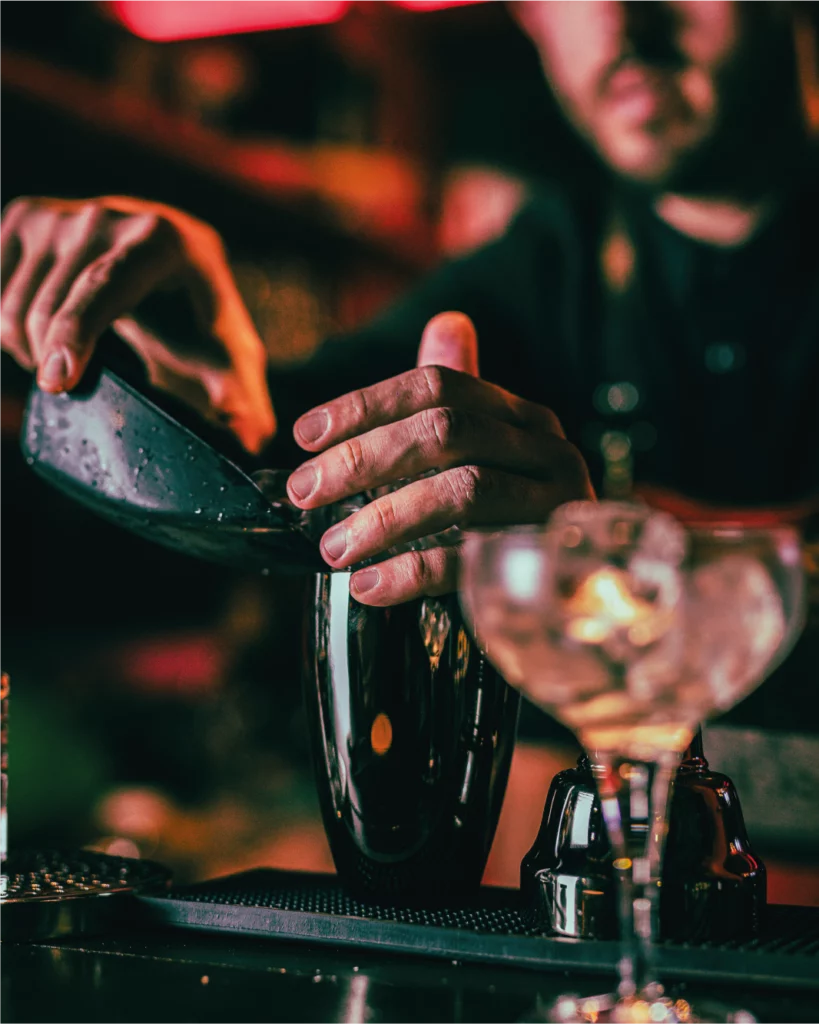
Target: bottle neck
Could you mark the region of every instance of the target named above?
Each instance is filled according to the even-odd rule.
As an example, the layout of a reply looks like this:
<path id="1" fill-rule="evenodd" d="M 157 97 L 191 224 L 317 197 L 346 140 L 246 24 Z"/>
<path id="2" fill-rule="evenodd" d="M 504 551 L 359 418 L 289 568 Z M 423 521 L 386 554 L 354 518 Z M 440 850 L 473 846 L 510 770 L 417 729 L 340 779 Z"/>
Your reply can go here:
<path id="1" fill-rule="evenodd" d="M 701 728 L 697 728 L 689 746 L 684 753 L 680 765 L 680 769 L 688 771 L 703 771 L 708 769 L 708 763 L 704 754 L 703 738 Z"/>

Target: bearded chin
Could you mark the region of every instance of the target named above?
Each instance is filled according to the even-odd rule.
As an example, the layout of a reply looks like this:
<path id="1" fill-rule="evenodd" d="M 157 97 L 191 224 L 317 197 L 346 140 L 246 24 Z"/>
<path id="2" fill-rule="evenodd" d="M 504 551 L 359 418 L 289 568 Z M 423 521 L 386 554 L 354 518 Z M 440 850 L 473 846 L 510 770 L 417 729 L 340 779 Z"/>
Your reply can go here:
<path id="1" fill-rule="evenodd" d="M 675 156 L 664 170 L 655 176 L 649 187 L 656 192 L 670 192 L 701 197 L 738 193 L 750 188 L 750 170 L 754 162 L 750 153 L 742 154 L 736 137 L 728 144 L 725 132 L 717 131 Z"/>
<path id="2" fill-rule="evenodd" d="M 721 98 L 721 108 L 702 137 L 669 159 L 666 167 L 646 184 L 654 190 L 698 196 L 729 196 L 752 200 L 785 186 L 804 169 L 806 152 L 810 144 L 802 113 L 801 95 L 791 53 L 778 46 L 780 60 L 774 64 L 768 76 L 760 75 L 752 62 L 746 61 L 742 67 L 733 69 L 718 91 Z"/>

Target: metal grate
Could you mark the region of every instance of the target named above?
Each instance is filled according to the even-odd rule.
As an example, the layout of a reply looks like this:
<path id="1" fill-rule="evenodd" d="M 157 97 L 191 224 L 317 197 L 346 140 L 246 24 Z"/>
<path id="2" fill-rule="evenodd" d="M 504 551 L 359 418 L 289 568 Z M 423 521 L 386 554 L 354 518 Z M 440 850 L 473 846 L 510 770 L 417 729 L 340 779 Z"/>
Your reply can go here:
<path id="1" fill-rule="evenodd" d="M 615 968 L 618 955 L 617 943 L 544 938 L 525 922 L 516 891 L 484 888 L 475 904 L 456 908 L 419 909 L 363 903 L 347 895 L 334 877 L 260 870 L 173 890 L 165 896 L 140 899 L 161 922 L 188 927 L 299 939 L 422 954 L 554 969 L 606 970 Z M 662 943 L 658 952 L 659 966 L 670 974 L 692 977 L 732 978 L 819 988 L 819 908 L 769 906 L 763 934 L 746 940 L 697 944 Z"/>
<path id="2" fill-rule="evenodd" d="M 4 940 L 25 942 L 51 939 L 59 936 L 104 931 L 114 923 L 125 901 L 136 891 L 160 890 L 170 882 L 170 873 L 153 862 L 129 859 L 83 850 L 13 851 L 4 863 L 0 880 L 0 899 Z"/>
<path id="3" fill-rule="evenodd" d="M 0 899 L 4 905 L 21 901 L 52 900 L 132 891 L 138 887 L 160 886 L 169 882 L 169 873 L 152 862 L 129 859 L 87 851 L 44 850 L 13 852 L 4 863 Z"/>

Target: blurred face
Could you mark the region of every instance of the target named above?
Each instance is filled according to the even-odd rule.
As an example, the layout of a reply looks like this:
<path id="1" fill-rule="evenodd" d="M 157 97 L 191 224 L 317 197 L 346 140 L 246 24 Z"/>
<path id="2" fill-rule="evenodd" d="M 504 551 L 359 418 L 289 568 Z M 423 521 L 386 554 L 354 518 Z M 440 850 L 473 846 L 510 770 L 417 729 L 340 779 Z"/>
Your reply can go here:
<path id="1" fill-rule="evenodd" d="M 728 0 L 679 0 L 675 2 L 619 2 L 615 0 L 559 0 L 545 3 L 532 0 L 516 5 L 518 16 L 539 52 L 546 74 L 567 114 L 612 169 L 631 179 L 665 186 L 693 165 L 731 126 L 734 108 L 751 100 L 752 82 L 766 75 L 755 63 L 760 58 L 746 28 L 742 4 Z"/>

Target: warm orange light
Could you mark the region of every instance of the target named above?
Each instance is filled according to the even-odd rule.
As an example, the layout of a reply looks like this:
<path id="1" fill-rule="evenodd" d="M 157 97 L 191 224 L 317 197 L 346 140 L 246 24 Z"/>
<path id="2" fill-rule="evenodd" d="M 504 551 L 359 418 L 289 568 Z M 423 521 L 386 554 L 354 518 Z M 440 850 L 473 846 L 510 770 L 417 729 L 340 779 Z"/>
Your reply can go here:
<path id="1" fill-rule="evenodd" d="M 169 41 L 329 23 L 340 19 L 350 7 L 350 0 L 208 0 L 204 2 L 192 2 L 188 0 L 112 0 L 103 6 L 134 35 L 153 41 Z"/>
<path id="2" fill-rule="evenodd" d="M 568 636 L 583 643 L 599 644 L 604 642 L 616 628 L 635 627 L 639 635 L 633 639 L 635 643 L 639 643 L 645 630 L 637 627 L 652 615 L 653 609 L 649 603 L 636 598 L 630 593 L 623 574 L 613 569 L 602 569 L 586 578 L 568 604 L 573 617 L 567 627 Z"/>
<path id="3" fill-rule="evenodd" d="M 374 753 L 381 756 L 388 752 L 392 744 L 393 732 L 391 722 L 388 716 L 384 713 L 379 713 L 374 720 L 371 729 L 371 745 Z"/>
<path id="4" fill-rule="evenodd" d="M 630 1014 L 628 1019 L 635 1024 L 650 1024 L 651 1020 L 651 1007 L 649 1003 L 643 1000 L 636 1000 L 632 1005 L 630 1009 Z"/>
<path id="5" fill-rule="evenodd" d="M 691 1008 L 685 999 L 678 999 L 674 1005 L 674 1008 L 680 1021 L 684 1024 L 690 1020 L 691 1014 Z"/>

